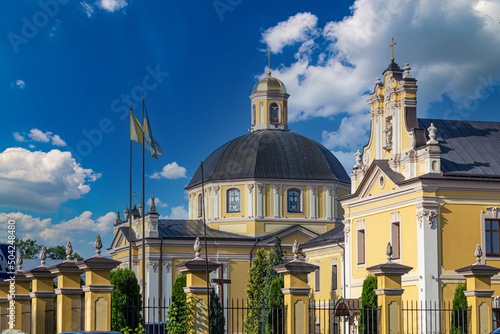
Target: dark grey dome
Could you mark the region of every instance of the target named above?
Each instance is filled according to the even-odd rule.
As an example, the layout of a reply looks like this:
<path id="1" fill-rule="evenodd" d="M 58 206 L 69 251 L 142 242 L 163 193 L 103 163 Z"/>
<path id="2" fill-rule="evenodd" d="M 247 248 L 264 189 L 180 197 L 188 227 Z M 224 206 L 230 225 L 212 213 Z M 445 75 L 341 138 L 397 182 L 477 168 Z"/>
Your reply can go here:
<path id="1" fill-rule="evenodd" d="M 273 130 L 262 130 L 250 133 L 237 138 L 221 146 L 206 158 L 203 163 L 205 181 L 220 180 L 261 178 L 339 181 L 350 184 L 350 178 L 341 164 L 333 154 L 322 145 L 311 139 L 289 131 Z M 186 189 L 201 183 L 201 168 L 198 169 Z"/>

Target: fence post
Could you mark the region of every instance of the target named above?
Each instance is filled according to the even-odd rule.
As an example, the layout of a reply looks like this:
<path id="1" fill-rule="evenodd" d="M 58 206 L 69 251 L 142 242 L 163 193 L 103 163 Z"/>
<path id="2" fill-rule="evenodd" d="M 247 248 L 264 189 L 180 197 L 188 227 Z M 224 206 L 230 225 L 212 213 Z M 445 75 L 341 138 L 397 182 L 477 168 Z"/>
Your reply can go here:
<path id="1" fill-rule="evenodd" d="M 68 240 L 68 245 L 66 246 L 67 260 L 59 264 L 49 267 L 48 269 L 52 274 L 57 276 L 58 283 L 54 293 L 57 295 L 57 333 L 75 330 L 83 330 L 80 328 L 81 319 L 73 316 L 72 308 L 74 303 L 72 301 L 80 302 L 81 300 L 82 289 L 80 286 L 80 275 L 84 272 L 76 266 L 76 261 L 71 260 L 72 251 L 71 244 Z M 85 315 L 81 314 L 82 318 Z"/>
<path id="2" fill-rule="evenodd" d="M 386 334 L 393 334 L 402 333 L 401 308 L 402 310 L 402 295 L 404 291 L 401 284 L 401 277 L 414 268 L 392 262 L 392 247 L 389 242 L 386 252 L 388 257 L 388 261 L 382 264 L 367 268 L 366 270 L 377 277 L 377 288 L 375 291 L 377 295 L 377 303 L 380 310 L 380 333 Z"/>
<path id="3" fill-rule="evenodd" d="M 111 293 L 114 285 L 110 285 L 110 271 L 118 266 L 120 262 L 112 259 L 106 258 L 100 255 L 100 249 L 102 245 L 99 234 L 94 245 L 96 249 L 96 255 L 86 260 L 77 262 L 76 265 L 79 269 L 85 271 L 86 283 L 82 288 L 85 293 L 85 331 L 93 331 L 100 330 L 111 331 Z"/>
<path id="4" fill-rule="evenodd" d="M 186 273 L 186 286 L 184 290 L 188 298 L 193 298 L 196 304 L 195 307 L 195 333 L 200 334 L 208 333 L 208 308 L 207 281 L 209 278 L 206 273 L 208 265 L 208 272 L 209 274 L 218 268 L 220 264 L 215 262 L 207 261 L 199 257 L 201 249 L 201 243 L 197 237 L 194 247 L 196 253 L 194 259 L 182 262 L 182 263 L 176 266 L 180 272 Z M 210 286 L 209 291 L 213 290 Z"/>
<path id="5" fill-rule="evenodd" d="M 29 293 L 32 301 L 32 334 L 46 334 L 46 322 L 51 320 L 47 319 L 46 310 L 50 310 L 50 306 L 53 306 L 55 294 L 54 291 L 54 281 L 55 275 L 51 274 L 45 263 L 46 258 L 45 247 L 42 247 L 40 257 L 41 261 L 41 265 L 25 272 L 25 277 L 32 279 L 32 291 Z"/>
<path id="6" fill-rule="evenodd" d="M 477 334 L 490 333 L 492 330 L 492 312 L 491 297 L 494 292 L 491 288 L 491 277 L 499 273 L 500 269 L 487 265 L 481 264 L 482 251 L 480 245 L 478 244 L 475 251 L 476 261 L 474 264 L 463 268 L 457 269 L 456 272 L 466 277 L 466 282 L 467 290 L 463 292 L 467 298 L 467 306 L 471 308 L 470 323 L 470 334 Z"/>
<path id="7" fill-rule="evenodd" d="M 30 303 L 30 297 L 29 293 L 31 280 L 25 276 L 24 272 L 19 264 L 19 256 L 18 259 L 18 269 L 15 273 L 14 277 L 15 285 L 15 291 L 14 295 L 8 294 L 7 298 L 9 302 L 9 307 L 11 307 L 13 302 L 15 312 L 14 314 L 14 318 L 11 317 L 11 310 L 8 311 L 9 317 L 8 329 L 15 329 L 27 331 L 31 325 L 30 323 L 27 323 L 26 326 L 23 326 L 22 312 L 24 307 L 29 307 Z M 5 282 L 9 282 L 9 290 L 11 282 L 8 278 Z"/>
<path id="8" fill-rule="evenodd" d="M 286 334 L 300 334 L 309 333 L 309 311 L 308 296 L 310 292 L 308 285 L 308 274 L 316 270 L 318 266 L 298 260 L 299 248 L 297 240 L 295 240 L 292 250 L 294 254 L 294 260 L 284 264 L 278 265 L 273 267 L 276 271 L 284 276 L 284 287 L 282 291 L 284 295 L 284 304 L 286 308 Z"/>

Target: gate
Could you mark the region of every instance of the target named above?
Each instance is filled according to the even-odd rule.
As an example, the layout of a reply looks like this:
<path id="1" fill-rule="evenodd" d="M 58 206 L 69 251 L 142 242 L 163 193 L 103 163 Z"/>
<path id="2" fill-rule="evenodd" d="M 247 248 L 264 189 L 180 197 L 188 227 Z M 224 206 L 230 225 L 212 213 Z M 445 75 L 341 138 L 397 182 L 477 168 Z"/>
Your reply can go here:
<path id="1" fill-rule="evenodd" d="M 48 334 L 56 334 L 56 304 L 54 301 L 50 301 L 45 303 L 45 333 Z"/>
<path id="2" fill-rule="evenodd" d="M 84 297 L 82 295 L 82 298 L 72 300 L 71 305 L 71 320 L 72 318 L 71 330 L 84 330 L 84 309 L 85 305 L 84 301 Z"/>
<path id="3" fill-rule="evenodd" d="M 23 304 L 21 308 L 21 325 L 22 331 L 28 334 L 31 334 L 31 327 L 32 311 L 31 302 L 27 303 L 29 304 Z"/>

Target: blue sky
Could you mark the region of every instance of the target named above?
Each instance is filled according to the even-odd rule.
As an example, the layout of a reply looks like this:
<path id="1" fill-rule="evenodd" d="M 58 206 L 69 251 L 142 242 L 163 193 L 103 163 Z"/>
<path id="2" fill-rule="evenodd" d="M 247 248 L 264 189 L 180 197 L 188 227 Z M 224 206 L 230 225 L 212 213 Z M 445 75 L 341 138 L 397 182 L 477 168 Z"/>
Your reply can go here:
<path id="1" fill-rule="evenodd" d="M 107 248 L 112 240 L 112 229 L 117 203 L 122 211 L 128 202 L 129 152 L 128 106 L 132 101 L 137 116 L 141 115 L 141 96 L 144 89 L 153 133 L 165 153 L 157 160 L 150 157 L 146 160 L 146 197 L 153 191 L 160 202 L 159 210 L 162 217 L 186 217 L 187 199 L 183 189 L 202 160 L 220 145 L 247 132 L 250 121 L 249 95 L 256 80 L 265 73 L 267 62 L 264 50 L 269 46 L 274 53 L 271 59 L 273 75 L 283 80 L 290 92 L 290 129 L 321 142 L 336 154 L 349 172 L 354 162 L 353 153 L 367 141 L 369 122 L 367 99 L 376 79 L 389 64 L 391 36 L 396 39 L 395 58 L 402 68 L 408 61 L 419 84 L 418 117 L 500 121 L 498 110 L 500 99 L 500 5 L 496 1 L 419 0 L 298 1 L 218 0 L 213 1 L 61 0 L 11 0 L 0 3 L 2 22 L 0 33 L 0 96 L 2 100 L 2 121 L 0 125 L 0 222 L 16 219 L 18 236 L 35 239 L 49 246 L 66 243 L 69 238 L 79 253 L 89 256 L 93 253 L 90 245 L 99 232 Z M 141 147 L 134 143 L 134 190 L 141 194 Z"/>

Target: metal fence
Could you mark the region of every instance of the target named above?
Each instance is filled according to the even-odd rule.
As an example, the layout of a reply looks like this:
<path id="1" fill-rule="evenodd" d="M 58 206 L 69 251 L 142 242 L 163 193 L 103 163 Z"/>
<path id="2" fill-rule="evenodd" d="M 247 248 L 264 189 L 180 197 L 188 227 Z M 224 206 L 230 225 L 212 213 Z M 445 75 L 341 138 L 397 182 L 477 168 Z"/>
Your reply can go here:
<path id="1" fill-rule="evenodd" d="M 80 299 L 73 299 L 71 302 L 71 319 L 72 321 L 71 326 L 71 330 L 75 331 L 80 330 L 84 330 L 84 315 L 85 303 L 83 295 Z"/>
<path id="2" fill-rule="evenodd" d="M 433 302 L 429 301 L 425 302 L 405 301 L 402 306 L 403 333 L 410 334 L 467 334 L 469 330 L 471 313 L 470 308 L 464 309 L 454 309 L 451 302 Z"/>
<path id="3" fill-rule="evenodd" d="M 32 313 L 31 300 L 29 303 L 25 304 L 22 305 L 21 310 L 21 330 L 27 334 L 31 334 L 31 325 Z"/>
<path id="4" fill-rule="evenodd" d="M 56 334 L 56 304 L 54 301 L 50 301 L 45 303 L 45 333 L 48 334 Z"/>
<path id="5" fill-rule="evenodd" d="M 248 306 L 248 301 L 241 299 L 233 299 L 228 305 L 224 305 L 223 309 L 225 320 L 225 333 L 242 333 L 247 332 L 258 333 L 281 334 L 285 334 L 286 324 L 286 306 L 280 307 L 271 307 L 253 308 Z"/>
<path id="6" fill-rule="evenodd" d="M 380 309 L 374 308 L 362 308 L 359 299 L 341 299 L 337 300 L 309 300 L 309 333 L 333 334 L 344 333 L 366 333 L 375 334 L 380 332 Z"/>

